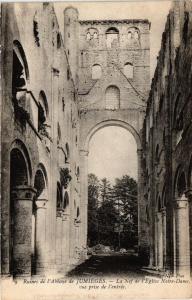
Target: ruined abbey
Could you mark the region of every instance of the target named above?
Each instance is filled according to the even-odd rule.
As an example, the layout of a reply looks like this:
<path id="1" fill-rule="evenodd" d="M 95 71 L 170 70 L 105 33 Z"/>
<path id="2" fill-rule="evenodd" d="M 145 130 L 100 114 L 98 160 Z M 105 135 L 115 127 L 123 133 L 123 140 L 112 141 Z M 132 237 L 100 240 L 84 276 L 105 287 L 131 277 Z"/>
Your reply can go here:
<path id="1" fill-rule="evenodd" d="M 135 139 L 137 146 L 138 168 L 138 253 L 151 269 L 155 269 L 161 272 L 169 271 L 174 274 L 190 274 L 192 262 L 192 65 L 192 4 L 190 0 L 174 2 L 167 18 L 154 78 L 150 84 L 150 20 L 142 19 L 104 20 L 80 20 L 77 8 L 69 6 L 64 11 L 64 29 L 59 27 L 53 3 L 1 3 L 1 177 L 1 270 L 3 275 L 15 277 L 54 274 L 64 274 L 87 259 L 87 243 L 88 165 L 89 142 L 97 131 L 107 126 L 120 126 L 129 131 Z"/>

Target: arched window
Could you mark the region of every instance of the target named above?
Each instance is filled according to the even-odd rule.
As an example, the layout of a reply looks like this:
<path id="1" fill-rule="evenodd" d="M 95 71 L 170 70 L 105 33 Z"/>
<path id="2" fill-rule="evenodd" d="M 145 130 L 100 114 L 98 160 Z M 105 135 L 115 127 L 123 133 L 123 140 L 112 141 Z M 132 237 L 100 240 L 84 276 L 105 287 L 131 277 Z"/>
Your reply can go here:
<path id="1" fill-rule="evenodd" d="M 139 34 L 138 30 L 135 30 L 134 35 L 134 39 L 138 40 L 139 38 Z"/>
<path id="2" fill-rule="evenodd" d="M 106 32 L 106 36 L 107 48 L 110 48 L 117 47 L 119 42 L 119 32 L 117 28 L 113 27 L 109 28 Z"/>
<path id="3" fill-rule="evenodd" d="M 186 190 L 186 180 L 185 173 L 183 172 L 178 176 L 177 185 L 177 195 L 180 197 L 183 195 Z"/>
<path id="4" fill-rule="evenodd" d="M 102 69 L 100 65 L 98 64 L 96 64 L 92 66 L 92 79 L 99 79 L 101 77 L 102 73 Z"/>
<path id="5" fill-rule="evenodd" d="M 40 131 L 45 129 L 45 126 L 48 115 L 49 112 L 47 99 L 45 94 L 44 91 L 41 91 L 39 95 L 39 99 L 38 114 L 38 130 Z"/>
<path id="6" fill-rule="evenodd" d="M 65 146 L 66 152 L 65 162 L 68 163 L 69 162 L 70 154 L 69 145 L 67 142 Z"/>
<path id="7" fill-rule="evenodd" d="M 106 109 L 119 109 L 120 107 L 120 91 L 118 87 L 114 86 L 109 86 L 106 90 L 105 95 L 106 105 Z"/>
<path id="8" fill-rule="evenodd" d="M 35 173 L 35 177 L 34 186 L 37 191 L 36 197 L 39 198 L 42 194 L 44 191 L 46 187 L 46 184 L 44 176 L 41 170 L 37 170 L 36 175 Z"/>
<path id="9" fill-rule="evenodd" d="M 98 38 L 98 32 L 96 30 L 93 34 L 93 38 L 96 39 Z"/>
<path id="10" fill-rule="evenodd" d="M 26 84 L 29 79 L 29 73 L 28 66 L 25 54 L 23 49 L 21 45 L 18 41 L 14 41 L 13 44 L 13 57 L 12 76 L 12 94 L 15 99 L 16 97 L 16 95 L 19 90 L 26 88 Z"/>
<path id="11" fill-rule="evenodd" d="M 124 73 L 127 78 L 132 79 L 133 77 L 133 65 L 130 63 L 126 63 L 124 66 Z"/>
<path id="12" fill-rule="evenodd" d="M 16 228 L 17 224 L 20 224 L 18 228 L 22 226 L 24 220 L 20 219 L 18 223 L 18 213 L 21 217 L 21 211 L 23 216 L 28 217 L 28 212 L 27 208 L 22 206 L 23 205 L 18 206 L 17 202 L 15 193 L 15 188 L 20 187 L 29 186 L 30 183 L 29 170 L 28 171 L 29 166 L 27 162 L 27 158 L 25 155 L 24 149 L 21 149 L 13 148 L 10 153 L 10 202 L 9 211 L 10 215 L 9 220 L 9 230 L 10 228 L 9 237 L 9 270 L 10 274 L 15 275 L 18 271 L 21 272 L 19 268 L 20 264 L 20 257 L 23 256 L 19 253 L 18 257 L 18 251 L 15 251 L 15 245 L 17 242 L 17 238 L 19 234 L 17 232 L 17 237 L 15 236 Z M 26 235 L 29 233 L 29 229 L 25 227 L 25 223 L 22 228 L 26 229 Z M 31 194 L 26 191 L 25 195 L 28 199 L 28 194 Z"/>
<path id="13" fill-rule="evenodd" d="M 87 32 L 86 39 L 89 40 L 91 39 L 91 35 L 90 32 Z"/>
<path id="14" fill-rule="evenodd" d="M 97 29 L 95 28 L 89 28 L 87 31 L 86 36 L 86 40 L 89 41 L 94 39 L 98 39 L 99 34 Z"/>
<path id="15" fill-rule="evenodd" d="M 130 40 L 132 37 L 132 32 L 130 31 L 128 31 L 128 39 Z"/>
<path id="16" fill-rule="evenodd" d="M 14 149 L 11 151 L 10 164 L 10 184 L 11 188 L 14 187 L 28 184 L 28 173 L 26 161 L 23 155 L 20 150 L 16 149 Z"/>
<path id="17" fill-rule="evenodd" d="M 134 43 L 134 41 L 138 41 L 140 38 L 140 32 L 138 28 L 136 27 L 131 27 L 128 29 L 128 33 L 127 35 L 129 42 L 131 39 Z"/>

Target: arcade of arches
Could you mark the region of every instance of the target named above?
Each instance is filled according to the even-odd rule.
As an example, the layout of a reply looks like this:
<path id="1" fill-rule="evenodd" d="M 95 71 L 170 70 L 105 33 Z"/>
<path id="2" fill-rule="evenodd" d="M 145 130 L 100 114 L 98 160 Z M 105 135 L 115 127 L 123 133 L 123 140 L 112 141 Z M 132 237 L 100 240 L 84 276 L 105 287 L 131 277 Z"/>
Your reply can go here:
<path id="1" fill-rule="evenodd" d="M 107 126 L 119 126 L 129 131 L 135 139 L 137 146 L 138 168 L 138 253 L 149 267 L 163 273 L 168 271 L 174 274 L 187 275 L 191 272 L 192 254 L 192 143 L 191 114 L 192 116 L 191 85 L 192 71 L 191 64 L 185 63 L 192 60 L 192 35 L 191 0 L 176 1 L 168 16 L 154 77 L 150 88 L 150 22 L 146 20 L 79 20 L 77 8 L 67 7 L 64 12 L 64 42 L 60 32 L 53 4 L 37 2 L 32 5 L 17 3 L 2 4 L 2 99 L 1 180 L 2 211 L 1 222 L 2 233 L 1 246 L 1 269 L 3 275 L 20 276 L 64 274 L 87 259 L 87 162 L 90 140 L 97 131 Z"/>

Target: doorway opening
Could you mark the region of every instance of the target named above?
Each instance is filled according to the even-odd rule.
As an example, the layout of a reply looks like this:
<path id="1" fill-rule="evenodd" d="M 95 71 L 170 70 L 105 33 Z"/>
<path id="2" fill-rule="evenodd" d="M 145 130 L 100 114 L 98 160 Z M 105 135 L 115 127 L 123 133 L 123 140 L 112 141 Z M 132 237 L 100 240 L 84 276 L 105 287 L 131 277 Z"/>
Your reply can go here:
<path id="1" fill-rule="evenodd" d="M 89 250 L 92 254 L 103 253 L 116 253 L 123 254 L 131 252 L 137 252 L 138 238 L 138 207 L 137 192 L 138 194 L 137 183 L 138 162 L 137 153 L 137 144 L 135 138 L 127 129 L 117 126 L 108 126 L 98 130 L 92 137 L 89 144 L 88 169 L 88 236 L 87 241 Z"/>

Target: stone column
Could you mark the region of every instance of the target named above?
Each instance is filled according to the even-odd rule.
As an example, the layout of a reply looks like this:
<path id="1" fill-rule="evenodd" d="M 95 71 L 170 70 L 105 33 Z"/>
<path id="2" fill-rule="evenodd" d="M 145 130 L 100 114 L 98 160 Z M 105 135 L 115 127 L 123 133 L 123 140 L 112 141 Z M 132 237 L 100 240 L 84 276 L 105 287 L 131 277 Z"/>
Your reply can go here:
<path id="1" fill-rule="evenodd" d="M 87 221 L 88 217 L 88 151 L 82 150 L 80 150 L 81 164 L 81 222 L 82 222 L 81 226 L 80 241 L 81 247 L 85 248 L 87 245 L 87 239 L 88 225 Z"/>
<path id="2" fill-rule="evenodd" d="M 187 199 L 184 194 L 182 197 L 176 199 L 175 202 L 175 230 L 176 252 L 176 274 L 188 276 L 190 273 L 190 251 L 189 230 L 189 214 L 188 199 Z"/>
<path id="3" fill-rule="evenodd" d="M 158 214 L 156 211 L 155 216 L 155 265 L 157 269 L 158 266 Z"/>
<path id="4" fill-rule="evenodd" d="M 163 246 L 163 267 L 165 270 L 166 266 L 166 254 L 167 256 L 166 251 L 166 229 L 167 231 L 166 226 L 166 208 L 163 208 L 162 211 L 162 230 Z"/>
<path id="5" fill-rule="evenodd" d="M 146 207 L 146 200 L 144 196 L 144 180 L 142 166 L 142 161 L 143 153 L 142 149 L 138 149 L 137 151 L 138 169 L 138 195 L 137 199 L 138 203 L 138 244 L 140 257 L 142 257 L 144 265 L 149 263 L 148 258 L 149 260 L 149 245 L 150 241 L 149 240 L 147 224 Z"/>
<path id="6" fill-rule="evenodd" d="M 31 276 L 31 269 L 32 233 L 32 202 L 36 192 L 32 187 L 26 186 L 18 186 L 13 189 L 11 193 L 12 199 L 14 202 L 14 216 L 12 216 L 14 220 L 13 235 L 13 274 L 19 276 Z"/>
<path id="7" fill-rule="evenodd" d="M 163 243 L 162 226 L 162 213 L 160 212 L 158 212 L 157 216 L 158 220 L 157 227 L 158 235 L 157 239 L 158 237 L 158 242 L 157 257 L 158 267 L 159 269 L 163 269 Z"/>
<path id="8" fill-rule="evenodd" d="M 66 273 L 68 270 L 70 256 L 69 258 L 69 241 L 70 237 L 69 232 L 70 218 L 70 214 L 64 212 L 62 216 L 62 268 L 64 273 Z"/>
<path id="9" fill-rule="evenodd" d="M 185 193 L 187 194 L 185 194 L 188 199 L 189 205 L 189 230 L 190 246 L 190 271 L 192 276 L 192 189 L 189 190 Z"/>
<path id="10" fill-rule="evenodd" d="M 75 261 L 78 262 L 80 258 L 79 254 L 80 254 L 79 238 L 79 230 L 80 226 L 79 222 L 75 222 L 74 227 L 75 225 Z"/>
<path id="11" fill-rule="evenodd" d="M 35 239 L 35 248 L 36 268 L 36 274 L 44 275 L 45 271 L 45 267 L 46 268 L 45 264 L 46 260 L 45 254 L 46 240 L 46 204 L 48 200 L 46 199 L 37 199 L 35 203 L 36 205 L 36 210 Z"/>
<path id="12" fill-rule="evenodd" d="M 59 271 L 61 270 L 62 258 L 62 209 L 58 209 L 57 211 L 56 220 L 56 260 L 57 270 Z"/>

